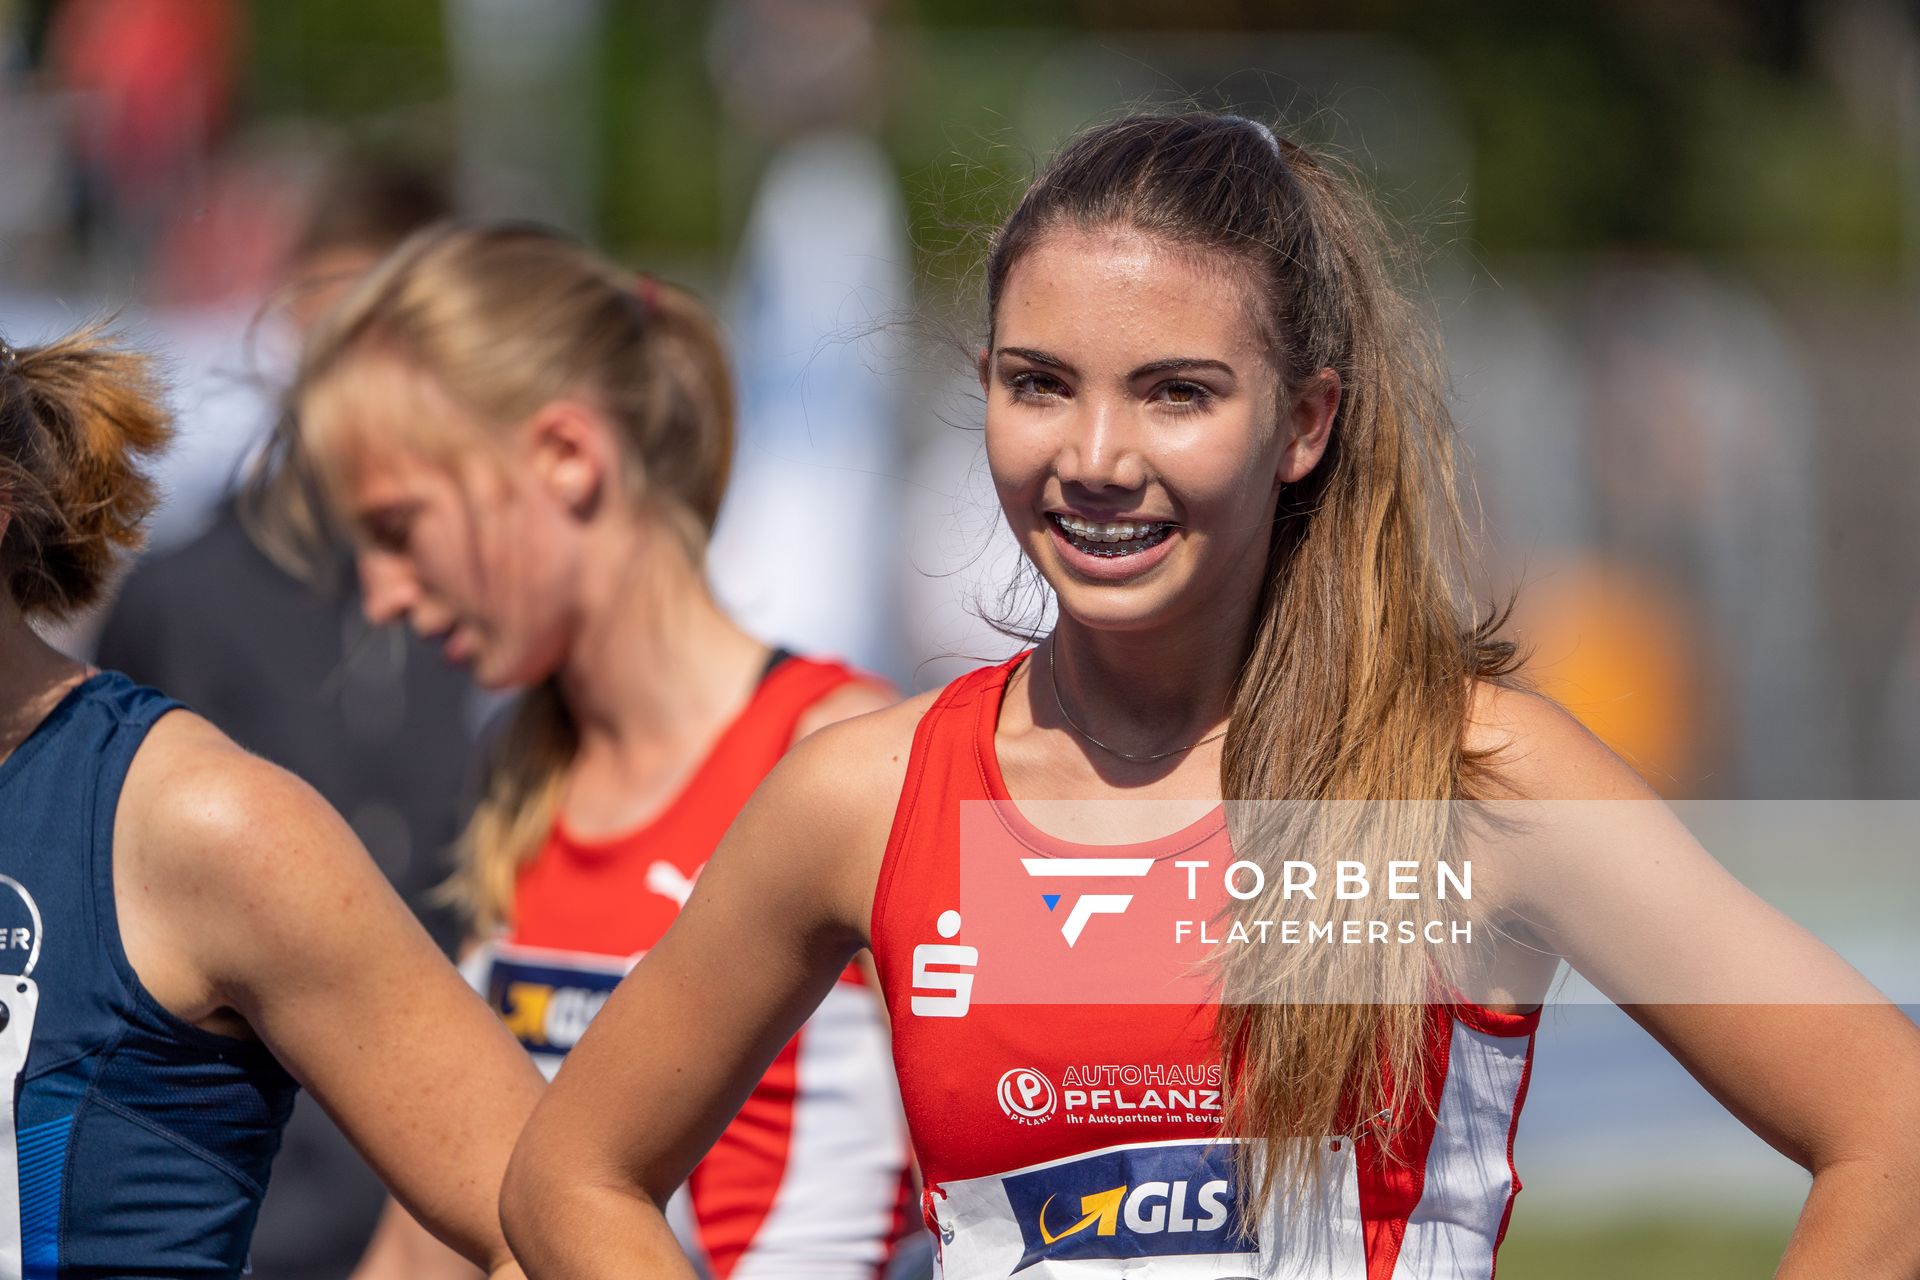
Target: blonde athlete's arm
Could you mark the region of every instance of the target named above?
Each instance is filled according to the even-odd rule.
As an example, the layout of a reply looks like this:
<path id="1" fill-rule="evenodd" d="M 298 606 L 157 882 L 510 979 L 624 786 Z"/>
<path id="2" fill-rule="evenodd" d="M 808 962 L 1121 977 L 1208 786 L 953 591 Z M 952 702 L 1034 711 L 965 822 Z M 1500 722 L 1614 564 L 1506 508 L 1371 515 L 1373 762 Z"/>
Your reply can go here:
<path id="1" fill-rule="evenodd" d="M 401 1201 L 441 1238 L 496 1274 L 517 1274 L 498 1224 L 494 1205 L 514 1137 L 538 1097 L 540 1077 L 524 1053 L 437 950 L 336 814 L 305 783 L 237 747 L 199 717 L 177 711 L 160 719 L 136 756 L 119 800 L 114 850 L 115 892 L 126 953 L 145 986 L 172 1012 L 208 1030 L 258 1037 L 321 1104 Z"/>
<path id="2" fill-rule="evenodd" d="M 532 1277 L 693 1277 L 663 1215 L 667 1200 L 721 1133 L 775 1057 L 865 943 L 875 884 L 915 726 L 933 695 L 821 730 L 794 747 L 751 798 L 701 875 L 676 924 L 615 991 L 568 1057 L 523 1134 L 503 1188 L 502 1215 L 517 1256 Z"/>
<path id="3" fill-rule="evenodd" d="M 1544 826 L 1490 870 L 1515 914 L 1649 1032 L 1725 1107 L 1765 1141 L 1812 1173 L 1812 1186 L 1777 1275 L 1785 1279 L 1914 1280 L 1920 1268 L 1920 1030 L 1827 947 L 1741 885 L 1709 855 L 1631 769 L 1553 702 L 1530 695 L 1486 689 L 1479 698 L 1468 745 L 1498 750 L 1504 784 L 1529 800 L 1602 801 L 1530 810 Z M 1633 1003 L 1648 991 L 1670 992 L 1677 999 L 1719 999 L 1715 993 L 1738 992 L 1740 1003 Z M 1778 992 L 1803 1003 L 1755 1003 L 1780 998 Z"/>

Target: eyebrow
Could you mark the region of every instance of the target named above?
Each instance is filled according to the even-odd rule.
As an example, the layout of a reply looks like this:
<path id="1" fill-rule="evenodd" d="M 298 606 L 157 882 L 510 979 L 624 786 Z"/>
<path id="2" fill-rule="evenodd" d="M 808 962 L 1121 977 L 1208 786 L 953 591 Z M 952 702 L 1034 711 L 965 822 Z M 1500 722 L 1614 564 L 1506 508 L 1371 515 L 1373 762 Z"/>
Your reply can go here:
<path id="1" fill-rule="evenodd" d="M 1200 357 L 1176 356 L 1153 361 L 1140 366 L 1128 373 L 1128 380 L 1159 373 L 1180 370 L 1217 372 L 1231 377 L 1236 376 L 1232 367 L 1224 361 Z M 1072 366 L 1061 358 L 1041 350 L 1016 347 L 1002 347 L 997 350 L 996 355 L 1009 355 L 1037 364 L 1070 373 L 1075 372 Z"/>
<path id="2" fill-rule="evenodd" d="M 1206 370 L 1234 376 L 1234 369 L 1226 362 L 1215 359 L 1196 357 L 1169 357 L 1142 365 L 1130 374 L 1131 379 L 1151 374 L 1179 370 Z"/>
<path id="3" fill-rule="evenodd" d="M 1069 363 L 1062 359 L 1049 353 L 1035 349 L 1015 347 L 1002 347 L 997 349 L 996 356 L 1013 356 L 1033 363 L 1071 373 L 1075 371 Z"/>

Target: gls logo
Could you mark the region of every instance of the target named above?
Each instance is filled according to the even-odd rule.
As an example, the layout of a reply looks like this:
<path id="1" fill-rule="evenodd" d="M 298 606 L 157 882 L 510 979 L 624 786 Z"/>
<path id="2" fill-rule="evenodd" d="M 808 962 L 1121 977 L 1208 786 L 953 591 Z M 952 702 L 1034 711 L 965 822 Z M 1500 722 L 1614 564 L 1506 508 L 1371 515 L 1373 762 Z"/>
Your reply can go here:
<path id="1" fill-rule="evenodd" d="M 1013 1273 L 1045 1260 L 1258 1253 L 1258 1244 L 1251 1233 L 1242 1233 L 1233 1190 L 1232 1147 L 1218 1143 L 1198 1142 L 1122 1147 L 1005 1178 L 1002 1184 L 1021 1230 L 1025 1250 Z"/>
<path id="2" fill-rule="evenodd" d="M 522 1046 L 535 1055 L 565 1055 L 578 1041 L 632 964 L 626 960 L 500 946 L 487 971 L 487 997 L 490 1004 Z"/>
<path id="3" fill-rule="evenodd" d="M 1022 864 L 1030 876 L 1043 881 L 1062 879 L 1144 877 L 1154 864 L 1151 858 L 1087 858 L 1039 857 L 1022 859 Z M 1132 901 L 1132 894 L 1087 893 L 1076 896 L 1062 924 L 1061 931 L 1070 949 L 1076 944 L 1089 919 L 1096 914 L 1121 914 Z M 1043 893 L 1042 898 L 1049 912 L 1055 911 L 1064 895 L 1057 893 Z"/>

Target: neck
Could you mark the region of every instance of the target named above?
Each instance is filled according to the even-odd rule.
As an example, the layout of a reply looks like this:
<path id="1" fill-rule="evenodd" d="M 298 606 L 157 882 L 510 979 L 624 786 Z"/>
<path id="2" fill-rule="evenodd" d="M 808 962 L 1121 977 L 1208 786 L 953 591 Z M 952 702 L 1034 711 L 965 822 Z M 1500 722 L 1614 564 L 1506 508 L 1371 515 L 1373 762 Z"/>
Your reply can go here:
<path id="1" fill-rule="evenodd" d="M 85 677 L 88 669 L 58 651 L 35 632 L 11 600 L 0 594 L 0 759 L 4 759 L 25 739 L 74 684 Z"/>
<path id="2" fill-rule="evenodd" d="M 587 563 L 611 567 L 585 586 L 581 626 L 559 676 L 562 692 L 579 728 L 581 755 L 610 756 L 644 770 L 661 758 L 678 759 L 688 743 L 702 741 L 737 707 L 765 659 L 766 647 L 738 626 L 715 603 L 699 571 L 675 537 L 662 524 L 636 530 L 624 547 L 590 557 Z"/>
<path id="3" fill-rule="evenodd" d="M 1062 727 L 1084 740 L 1090 735 L 1106 748 L 1129 755 L 1147 755 L 1186 748 L 1222 731 L 1231 711 L 1231 696 L 1242 667 L 1255 602 L 1250 598 L 1201 616 L 1138 631 L 1093 629 L 1064 614 L 1047 642 L 1051 650 L 1031 676 L 1038 683 L 1053 677 L 1058 696 L 1072 722 Z M 1037 686 L 1036 703 L 1045 709 L 1051 700 L 1048 690 Z"/>

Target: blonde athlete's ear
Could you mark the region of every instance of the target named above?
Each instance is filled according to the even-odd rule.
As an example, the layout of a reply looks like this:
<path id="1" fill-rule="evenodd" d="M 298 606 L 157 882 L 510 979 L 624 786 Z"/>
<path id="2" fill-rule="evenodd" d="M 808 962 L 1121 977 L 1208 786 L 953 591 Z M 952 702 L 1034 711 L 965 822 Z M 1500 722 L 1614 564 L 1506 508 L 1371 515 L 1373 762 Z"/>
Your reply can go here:
<path id="1" fill-rule="evenodd" d="M 518 434 L 523 454 L 533 476 L 566 509 L 582 520 L 592 515 L 604 491 L 608 476 L 620 465 L 620 451 L 615 429 L 598 410 L 576 400 L 556 400 L 541 407 L 528 419 Z"/>

